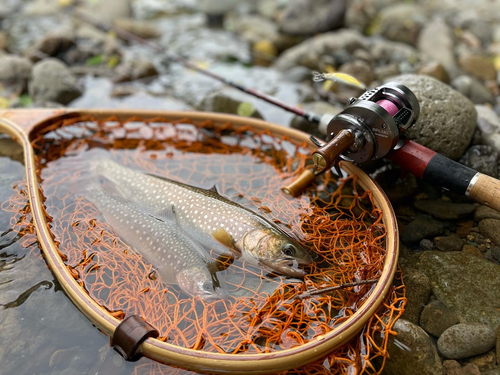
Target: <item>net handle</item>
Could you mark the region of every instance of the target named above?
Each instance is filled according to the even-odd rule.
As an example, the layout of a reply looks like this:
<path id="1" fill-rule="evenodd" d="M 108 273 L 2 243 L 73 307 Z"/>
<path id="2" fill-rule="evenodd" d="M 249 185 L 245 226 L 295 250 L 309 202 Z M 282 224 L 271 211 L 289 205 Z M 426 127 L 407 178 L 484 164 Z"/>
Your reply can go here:
<path id="1" fill-rule="evenodd" d="M 348 174 L 357 174 L 360 187 L 372 191 L 375 203 L 383 212 L 383 222 L 387 229 L 387 250 L 382 274 L 379 281 L 361 308 L 342 324 L 336 327 L 332 331 L 301 346 L 273 353 L 251 354 L 232 354 L 210 353 L 180 347 L 151 338 L 144 341 L 137 350 L 144 355 L 161 362 L 189 369 L 217 373 L 248 374 L 257 374 L 277 372 L 301 366 L 323 357 L 348 341 L 363 328 L 365 324 L 381 305 L 389 290 L 396 270 L 399 247 L 397 225 L 394 213 L 388 199 L 378 184 L 359 168 L 348 162 L 342 162 L 341 166 Z M 30 140 L 36 138 L 36 133 L 60 119 L 90 115 L 99 120 L 114 116 L 121 121 L 137 116 L 144 118 L 163 117 L 173 121 L 189 118 L 195 125 L 210 120 L 218 127 L 230 123 L 236 128 L 248 126 L 261 130 L 270 131 L 274 136 L 287 137 L 293 142 L 306 144 L 313 149 L 308 135 L 300 131 L 259 120 L 218 113 L 110 110 L 63 110 L 7 110 L 0 113 L 0 130 L 8 134 L 23 147 L 29 199 L 38 238 L 49 266 L 74 304 L 87 318 L 103 332 L 112 338 L 120 321 L 99 305 L 81 288 L 63 262 L 53 241 L 43 210 L 43 199 L 37 176 L 34 153 Z"/>

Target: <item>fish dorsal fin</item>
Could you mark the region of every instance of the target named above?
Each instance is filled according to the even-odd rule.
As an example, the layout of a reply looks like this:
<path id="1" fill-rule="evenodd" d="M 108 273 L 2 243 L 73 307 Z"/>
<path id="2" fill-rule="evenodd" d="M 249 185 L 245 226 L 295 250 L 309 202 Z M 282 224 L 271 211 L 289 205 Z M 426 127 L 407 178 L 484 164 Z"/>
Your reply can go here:
<path id="1" fill-rule="evenodd" d="M 177 218 L 175 209 L 174 205 L 168 205 L 158 211 L 156 215 L 153 215 L 156 217 L 162 220 L 167 221 L 177 222 Z"/>
<path id="2" fill-rule="evenodd" d="M 236 246 L 234 238 L 223 228 L 218 228 L 212 232 L 212 236 L 215 240 L 229 249 L 233 252 L 235 256 L 241 256 L 241 252 Z"/>

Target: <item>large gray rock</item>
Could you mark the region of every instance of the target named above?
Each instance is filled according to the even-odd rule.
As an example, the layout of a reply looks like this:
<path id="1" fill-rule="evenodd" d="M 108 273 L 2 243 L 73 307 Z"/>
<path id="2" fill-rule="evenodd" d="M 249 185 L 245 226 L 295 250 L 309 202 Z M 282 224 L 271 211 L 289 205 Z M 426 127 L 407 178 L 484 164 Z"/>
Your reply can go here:
<path id="1" fill-rule="evenodd" d="M 391 375 L 438 375 L 443 374 L 443 368 L 436 349 L 432 340 L 423 329 L 412 323 L 403 319 L 398 319 L 392 329 L 397 332 L 397 336 L 391 336 L 387 349 L 390 356 L 385 365 L 384 370 L 384 374 Z"/>
<path id="2" fill-rule="evenodd" d="M 474 134 L 476 126 L 476 112 L 471 101 L 445 84 L 431 77 L 408 74 L 399 76 L 392 79 L 407 86 L 415 93 L 420 105 L 420 115 L 414 126 L 407 130 L 406 136 L 431 149 L 453 159 L 459 159 L 466 150 Z"/>
<path id="3" fill-rule="evenodd" d="M 500 152 L 500 120 L 494 110 L 489 107 L 482 105 L 476 105 L 475 107 L 478 115 L 477 120 L 477 125 L 481 133 L 482 142 L 493 147 L 498 152 Z"/>
<path id="4" fill-rule="evenodd" d="M 461 324 L 453 325 L 442 333 L 437 342 L 438 348 L 440 352 L 444 357 L 454 359 L 460 359 L 484 353 L 488 351 L 495 346 L 496 338 L 495 331 L 487 325 L 476 323 L 463 323 Z"/>
<path id="5" fill-rule="evenodd" d="M 276 62 L 277 69 L 284 71 L 298 65 L 303 65 L 311 69 L 320 70 L 320 57 L 327 54 L 329 57 L 343 54 L 349 56 L 358 49 L 367 49 L 367 42 L 362 34 L 354 30 L 343 29 L 338 31 L 325 33 L 309 39 L 287 50 L 280 56 Z"/>
<path id="6" fill-rule="evenodd" d="M 423 7 L 416 4 L 403 3 L 401 4 L 397 4 L 384 8 L 379 14 L 379 16 L 372 28 L 372 32 L 383 35 L 387 39 L 412 45 L 416 44 L 420 30 L 426 19 Z"/>
<path id="7" fill-rule="evenodd" d="M 63 104 L 67 104 L 81 95 L 82 93 L 76 79 L 65 64 L 56 59 L 46 59 L 39 62 L 33 67 L 32 78 L 29 87 L 29 91 L 34 100 L 39 103 L 54 102 Z"/>
<path id="8" fill-rule="evenodd" d="M 440 63 L 444 66 L 449 74 L 453 77 L 458 74 L 458 68 L 454 52 L 455 38 L 452 28 L 446 24 L 444 20 L 440 18 L 436 18 L 424 26 L 420 33 L 417 44 L 418 48 L 422 53 L 426 59 Z"/>
<path id="9" fill-rule="evenodd" d="M 31 75 L 32 65 L 31 61 L 26 58 L 13 55 L 2 55 L 0 58 L 0 83 L 6 86 L 10 86 L 13 90 L 24 91 L 27 87 L 27 83 Z"/>
<path id="10" fill-rule="evenodd" d="M 500 299 L 500 266 L 481 258 L 462 252 L 445 252 L 427 251 L 421 253 L 413 259 L 413 266 L 423 272 L 429 277 L 433 294 L 464 320 L 471 323 L 481 323 L 489 325 L 493 330 L 500 324 L 500 311 L 497 306 Z"/>
<path id="11" fill-rule="evenodd" d="M 403 278 L 406 288 L 406 293 L 407 303 L 402 318 L 407 320 L 415 324 L 418 324 L 420 319 L 420 314 L 430 296 L 431 289 L 428 277 L 420 271 L 412 268 L 405 267 L 403 270 Z"/>
<path id="12" fill-rule="evenodd" d="M 291 0 L 288 3 L 281 18 L 279 19 L 278 24 L 281 31 L 287 34 L 294 35 L 311 35 L 336 29 L 342 26 L 346 9 L 346 0 L 317 0 L 313 2 L 306 0 Z"/>

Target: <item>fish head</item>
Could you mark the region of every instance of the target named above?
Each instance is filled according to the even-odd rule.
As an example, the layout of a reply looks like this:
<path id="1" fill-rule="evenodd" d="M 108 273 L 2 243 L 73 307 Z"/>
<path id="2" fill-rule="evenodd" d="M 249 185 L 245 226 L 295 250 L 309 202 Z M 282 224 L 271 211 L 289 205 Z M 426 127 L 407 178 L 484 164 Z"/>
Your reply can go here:
<path id="1" fill-rule="evenodd" d="M 227 294 L 223 288 L 216 286 L 212 277 L 212 276 L 206 267 L 199 266 L 195 266 L 182 271 L 177 274 L 177 280 L 179 285 L 183 291 L 192 296 L 196 296 L 206 300 L 226 298 Z"/>
<path id="2" fill-rule="evenodd" d="M 284 232 L 270 228 L 261 227 L 254 230 L 245 236 L 244 245 L 246 253 L 249 253 L 252 258 L 256 259 L 263 265 L 276 271 L 281 274 L 294 277 L 302 277 L 306 275 L 306 272 L 298 266 L 311 264 L 313 260 L 305 248 L 297 241 L 289 236 Z"/>

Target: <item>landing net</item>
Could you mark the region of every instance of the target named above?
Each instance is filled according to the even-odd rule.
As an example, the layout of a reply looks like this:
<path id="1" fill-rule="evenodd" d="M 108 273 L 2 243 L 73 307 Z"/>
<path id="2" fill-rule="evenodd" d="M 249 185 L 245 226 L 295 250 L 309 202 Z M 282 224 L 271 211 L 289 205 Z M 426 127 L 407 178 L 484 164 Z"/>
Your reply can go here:
<path id="1" fill-rule="evenodd" d="M 374 204 L 372 193 L 358 187 L 356 175 L 339 181 L 327 172 L 299 198 L 287 197 L 281 190 L 311 165 L 310 153 L 305 144 L 297 145 L 285 137 L 277 138 L 269 132 L 256 131 L 250 127 L 235 129 L 229 123 L 217 130 L 209 120 L 195 127 L 188 118 L 173 122 L 165 118 L 144 119 L 137 117 L 122 121 L 114 117 L 99 121 L 90 116 L 57 121 L 38 135 L 33 141 L 49 227 L 62 259 L 76 280 L 94 300 L 119 319 L 134 314 L 140 315 L 160 332 L 160 339 L 179 346 L 209 352 L 246 354 L 275 352 L 302 345 L 342 324 L 360 308 L 373 289 L 373 285 L 360 285 L 307 297 L 305 293 L 318 289 L 381 277 L 386 251 L 386 229 L 382 223 L 382 213 Z M 156 275 L 154 267 L 119 238 L 91 202 L 71 193 L 71 185 L 89 178 L 84 169 L 75 168 L 70 160 L 83 160 L 99 147 L 123 165 L 207 189 L 215 184 L 220 194 L 266 217 L 300 240 L 318 258 L 303 281 L 273 274 L 241 261 L 213 256 L 215 266 L 229 288 L 230 299 L 207 301 L 185 295 L 177 285 L 165 285 Z M 358 336 L 320 361 L 290 372 L 295 374 L 362 373 L 379 373 L 387 357 L 386 346 L 395 320 L 401 315 L 405 300 L 401 274 L 397 273 L 394 283 L 384 303 Z M 10 201 L 2 207 L 16 213 L 11 222 L 15 230 L 23 234 L 26 247 L 36 241 L 25 186 L 20 183 Z M 136 366 L 136 374 L 171 374 L 173 369 L 150 361 Z"/>

